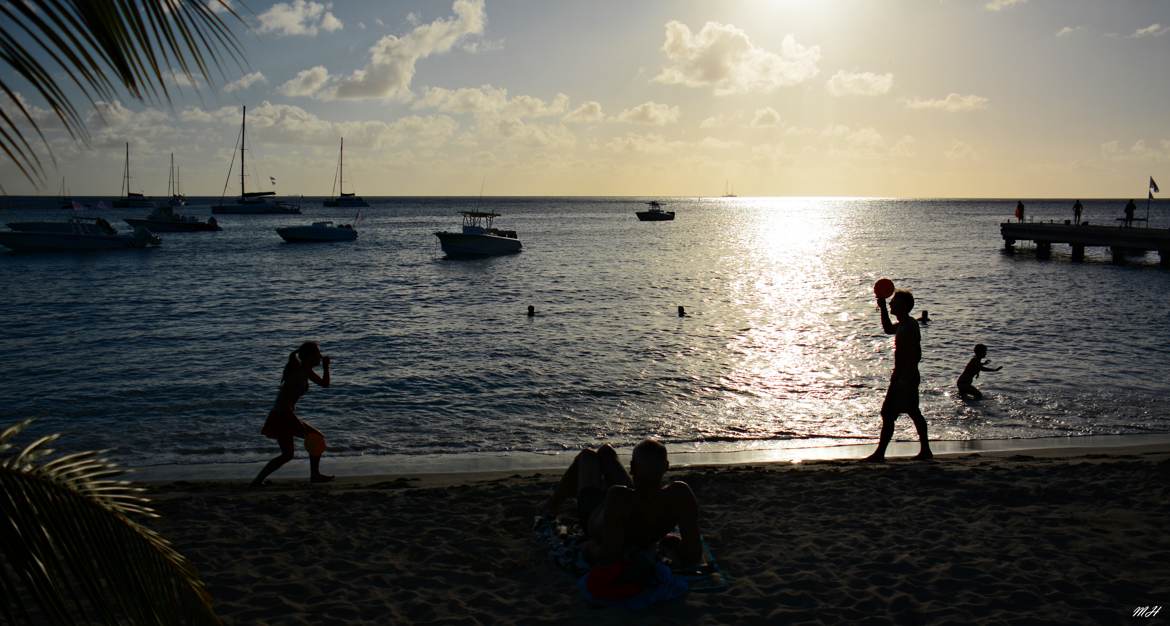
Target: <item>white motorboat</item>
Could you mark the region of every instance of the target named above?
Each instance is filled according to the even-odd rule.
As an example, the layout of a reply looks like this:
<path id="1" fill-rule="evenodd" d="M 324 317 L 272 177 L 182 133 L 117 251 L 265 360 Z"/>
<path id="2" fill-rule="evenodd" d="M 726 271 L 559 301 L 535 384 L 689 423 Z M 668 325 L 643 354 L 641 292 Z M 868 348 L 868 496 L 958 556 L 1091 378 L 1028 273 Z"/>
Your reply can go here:
<path id="1" fill-rule="evenodd" d="M 240 142 L 240 196 L 233 201 L 227 201 L 222 198 L 219 204 L 212 205 L 212 214 L 301 214 L 300 208 L 289 203 L 275 199 L 276 192 L 272 191 L 258 192 L 245 192 L 245 185 L 246 176 L 245 161 L 246 129 L 246 106 L 244 106 Z"/>
<path id="2" fill-rule="evenodd" d="M 307 226 L 294 226 L 277 228 L 276 231 L 286 242 L 295 243 L 352 241 L 357 239 L 357 232 L 351 224 L 336 225 L 331 221 L 319 221 Z"/>
<path id="3" fill-rule="evenodd" d="M 67 222 L 32 222 L 9 224 L 11 231 L 0 231 L 0 244 L 16 251 L 79 251 L 140 248 L 161 244 L 158 237 L 143 227 L 136 227 L 132 233 L 118 233 L 106 220 L 99 218 L 73 218 Z"/>
<path id="4" fill-rule="evenodd" d="M 344 138 L 341 139 L 338 168 L 338 186 L 339 196 L 327 199 L 323 201 L 323 206 L 328 207 L 368 207 L 369 205 L 363 198 L 356 196 L 356 192 L 346 193 L 343 191 L 344 183 Z"/>
<path id="5" fill-rule="evenodd" d="M 461 232 L 440 231 L 435 233 L 445 254 L 449 257 L 457 258 L 466 257 L 482 257 L 517 253 L 521 251 L 522 245 L 515 231 L 500 230 L 493 227 L 493 220 L 499 213 L 471 211 L 459 213 L 463 216 Z"/>
<path id="6" fill-rule="evenodd" d="M 121 192 L 125 193 L 123 197 L 113 200 L 112 204 L 114 208 L 154 208 L 156 203 L 150 198 L 145 196 L 141 193 L 131 192 L 130 189 L 131 182 L 129 152 L 129 145 L 127 141 L 123 180 Z"/>

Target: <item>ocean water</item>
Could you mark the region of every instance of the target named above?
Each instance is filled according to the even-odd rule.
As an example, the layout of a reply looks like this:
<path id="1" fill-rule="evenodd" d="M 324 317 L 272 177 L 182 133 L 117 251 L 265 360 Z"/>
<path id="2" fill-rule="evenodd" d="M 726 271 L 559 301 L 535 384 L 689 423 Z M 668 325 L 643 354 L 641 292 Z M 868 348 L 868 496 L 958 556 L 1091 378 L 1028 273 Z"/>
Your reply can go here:
<path id="1" fill-rule="evenodd" d="M 1085 263 L 1070 263 L 1068 248 L 1055 247 L 1052 260 L 1039 261 L 1025 243 L 1016 255 L 1003 255 L 998 223 L 1010 217 L 1016 200 L 923 200 L 760 198 L 662 199 L 678 216 L 674 222 L 640 223 L 633 214 L 647 198 L 373 198 L 353 243 L 289 245 L 272 229 L 322 218 L 350 222 L 355 212 L 308 201 L 302 216 L 222 216 L 220 233 L 164 234 L 160 249 L 89 254 L 0 254 L 0 424 L 34 416 L 34 433 L 62 432 L 61 450 L 103 448 L 125 465 L 253 462 L 274 456 L 275 444 L 259 434 L 289 352 L 310 338 L 334 359 L 332 388 L 310 390 L 297 411 L 325 433 L 336 455 L 429 455 L 467 452 L 558 452 L 606 441 L 627 446 L 646 436 L 660 437 L 675 449 L 764 448 L 788 440 L 863 441 L 877 437 L 880 404 L 892 364 L 892 339 L 882 333 L 870 286 L 881 275 L 912 291 L 934 321 L 923 330 L 922 403 L 934 439 L 1026 438 L 1094 434 L 1169 432 L 1170 275 L 1154 253 L 1115 266 L 1103 250 L 1091 250 Z M 458 210 L 497 210 L 497 227 L 517 230 L 525 248 L 519 255 L 479 260 L 445 260 L 433 231 L 458 227 Z M 953 383 L 979 341 L 1000 371 L 976 380 L 986 397 L 975 404 L 957 399 Z M 52 199 L 7 199 L 0 222 L 63 216 Z M 1071 201 L 1026 201 L 1031 219 L 1071 218 Z M 1104 224 L 1121 215 L 1122 201 L 1086 201 L 1085 219 Z M 1166 204 L 1154 204 L 1151 225 L 1169 227 Z M 145 211 L 106 210 L 111 223 Z M 897 436 L 914 438 L 909 420 L 902 419 Z M 187 213 L 209 215 L 197 199 Z"/>

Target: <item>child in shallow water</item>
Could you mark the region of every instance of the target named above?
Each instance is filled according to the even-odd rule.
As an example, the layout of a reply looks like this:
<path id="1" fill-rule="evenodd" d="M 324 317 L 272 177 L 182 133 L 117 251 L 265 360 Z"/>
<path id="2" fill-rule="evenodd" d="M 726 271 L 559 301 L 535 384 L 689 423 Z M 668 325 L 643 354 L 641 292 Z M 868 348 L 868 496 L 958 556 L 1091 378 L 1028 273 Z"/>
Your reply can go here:
<path id="1" fill-rule="evenodd" d="M 973 386 L 973 380 L 983 371 L 999 371 L 1003 367 L 993 368 L 988 367 L 985 359 L 987 352 L 987 347 L 983 344 L 976 344 L 974 348 L 974 356 L 967 364 L 957 381 L 959 396 L 963 399 L 971 398 L 977 400 L 982 398 L 982 393 Z"/>

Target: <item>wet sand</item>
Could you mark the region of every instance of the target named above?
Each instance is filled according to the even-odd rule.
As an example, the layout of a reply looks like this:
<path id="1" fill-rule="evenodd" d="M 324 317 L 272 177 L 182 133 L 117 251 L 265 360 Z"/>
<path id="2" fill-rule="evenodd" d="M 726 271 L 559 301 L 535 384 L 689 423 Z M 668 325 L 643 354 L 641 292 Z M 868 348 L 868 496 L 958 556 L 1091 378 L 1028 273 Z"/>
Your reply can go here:
<path id="1" fill-rule="evenodd" d="M 733 584 L 722 593 L 700 594 L 640 611 L 591 607 L 582 599 L 571 576 L 554 567 L 530 530 L 537 506 L 551 491 L 557 476 L 549 473 L 366 477 L 310 487 L 298 472 L 282 471 L 265 490 L 247 490 L 243 482 L 175 482 L 150 486 L 161 519 L 152 524 L 195 564 L 214 596 L 216 610 L 228 624 L 554 623 L 613 624 L 633 622 L 703 624 L 800 623 L 893 623 L 968 624 L 977 622 L 1110 623 L 1129 621 L 1137 607 L 1170 603 L 1170 541 L 1164 529 L 1170 516 L 1170 446 L 1160 444 L 1103 450 L 1073 449 L 943 457 L 933 464 L 896 460 L 880 466 L 841 461 L 683 469 L 667 476 L 689 482 L 701 501 L 703 532 Z"/>

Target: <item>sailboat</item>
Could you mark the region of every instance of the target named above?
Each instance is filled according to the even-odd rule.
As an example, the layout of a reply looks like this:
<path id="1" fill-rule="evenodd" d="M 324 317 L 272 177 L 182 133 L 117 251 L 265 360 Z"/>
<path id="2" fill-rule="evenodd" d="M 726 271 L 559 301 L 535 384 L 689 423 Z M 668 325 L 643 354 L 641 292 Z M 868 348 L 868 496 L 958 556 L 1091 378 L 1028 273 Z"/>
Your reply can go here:
<path id="1" fill-rule="evenodd" d="M 65 177 L 62 177 L 60 191 L 60 201 L 59 208 L 65 210 L 72 210 L 74 207 L 74 202 L 66 188 Z"/>
<path id="2" fill-rule="evenodd" d="M 344 175 L 344 138 L 341 138 L 338 172 L 339 172 L 339 183 L 337 188 L 340 194 L 336 197 L 327 199 L 322 203 L 326 207 L 369 207 L 368 203 L 362 198 L 355 195 L 355 193 L 346 193 L 343 191 Z"/>
<path id="3" fill-rule="evenodd" d="M 737 197 L 733 190 L 729 187 L 727 179 L 725 182 L 725 192 L 722 197 L 727 197 L 732 198 Z"/>
<path id="4" fill-rule="evenodd" d="M 186 199 L 179 189 L 179 185 L 178 172 L 175 167 L 173 153 L 170 154 L 170 171 L 168 181 L 168 195 L 170 196 L 169 203 L 171 207 L 180 207 L 186 205 Z"/>
<path id="5" fill-rule="evenodd" d="M 121 190 L 124 195 L 120 198 L 114 200 L 112 204 L 113 208 L 154 208 L 155 204 L 150 198 L 144 196 L 143 194 L 130 191 L 131 180 L 130 169 L 129 146 L 128 141 L 126 144 L 125 162 L 122 189 Z"/>
<path id="6" fill-rule="evenodd" d="M 213 214 L 301 214 L 300 208 L 286 202 L 275 200 L 276 191 L 246 192 L 245 187 L 246 173 L 245 164 L 246 126 L 246 105 L 243 109 L 240 143 L 240 157 L 241 161 L 240 176 L 240 195 L 233 201 L 227 201 L 221 196 L 220 203 L 211 206 Z"/>

